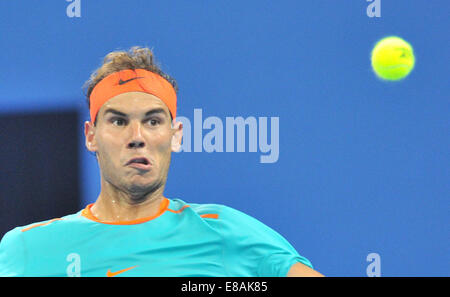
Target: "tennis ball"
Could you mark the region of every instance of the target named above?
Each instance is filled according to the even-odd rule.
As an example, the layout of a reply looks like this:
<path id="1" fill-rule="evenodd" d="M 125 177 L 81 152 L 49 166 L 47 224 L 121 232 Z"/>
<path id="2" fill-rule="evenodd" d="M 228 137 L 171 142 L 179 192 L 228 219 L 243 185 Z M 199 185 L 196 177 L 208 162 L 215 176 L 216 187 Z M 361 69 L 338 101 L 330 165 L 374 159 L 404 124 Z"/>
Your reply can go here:
<path id="1" fill-rule="evenodd" d="M 378 41 L 372 51 L 371 58 L 372 67 L 377 76 L 384 80 L 395 81 L 405 78 L 412 70 L 415 64 L 415 58 L 412 46 L 407 42 L 401 38 L 396 36 L 389 36 Z"/>

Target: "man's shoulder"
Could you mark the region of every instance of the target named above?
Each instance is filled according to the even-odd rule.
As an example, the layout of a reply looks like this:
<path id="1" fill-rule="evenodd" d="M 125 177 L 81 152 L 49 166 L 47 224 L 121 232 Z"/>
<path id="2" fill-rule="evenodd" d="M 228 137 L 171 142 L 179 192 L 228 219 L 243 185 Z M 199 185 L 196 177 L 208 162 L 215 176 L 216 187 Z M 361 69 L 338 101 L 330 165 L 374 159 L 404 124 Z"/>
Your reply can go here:
<path id="1" fill-rule="evenodd" d="M 205 203 L 187 202 L 183 200 L 178 198 L 170 199 L 169 211 L 170 210 L 178 211 L 187 208 L 199 215 L 216 214 L 219 216 L 222 214 L 225 214 L 229 212 L 235 211 L 233 208 L 223 204 L 211 203 Z"/>
<path id="2" fill-rule="evenodd" d="M 28 235 L 33 236 L 31 235 L 40 234 L 47 231 L 58 229 L 63 226 L 67 226 L 68 224 L 72 224 L 79 221 L 80 212 L 68 215 L 56 218 L 49 219 L 41 221 L 34 222 L 29 224 L 16 227 L 5 234 L 4 236 L 5 238 L 7 234 L 11 237 L 16 237 L 21 234 Z"/>
<path id="3" fill-rule="evenodd" d="M 262 224 L 261 222 L 250 215 L 243 212 L 234 207 L 227 205 L 215 203 L 196 203 L 186 202 L 180 199 L 171 199 L 170 207 L 181 210 L 181 209 L 188 208 L 197 215 L 202 218 L 209 219 L 214 219 L 217 223 L 222 224 L 229 225 L 230 227 L 237 226 L 244 224 Z"/>

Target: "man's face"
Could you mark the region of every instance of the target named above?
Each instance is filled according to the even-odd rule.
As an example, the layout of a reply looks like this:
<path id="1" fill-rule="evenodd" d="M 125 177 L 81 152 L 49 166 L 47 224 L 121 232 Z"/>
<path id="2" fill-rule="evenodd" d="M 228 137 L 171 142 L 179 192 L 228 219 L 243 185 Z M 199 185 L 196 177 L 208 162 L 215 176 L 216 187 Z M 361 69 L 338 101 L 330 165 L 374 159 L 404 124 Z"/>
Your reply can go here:
<path id="1" fill-rule="evenodd" d="M 97 116 L 97 125 L 95 126 L 90 122 L 85 122 L 86 147 L 91 151 L 96 152 L 103 180 L 124 191 L 138 197 L 165 186 L 171 158 L 171 152 L 179 150 L 182 136 L 182 125 L 178 122 L 172 122 L 168 108 L 160 99 L 153 95 L 141 92 L 127 92 L 114 97 L 107 101 L 100 109 Z M 135 158 L 142 158 L 131 163 L 129 161 Z"/>

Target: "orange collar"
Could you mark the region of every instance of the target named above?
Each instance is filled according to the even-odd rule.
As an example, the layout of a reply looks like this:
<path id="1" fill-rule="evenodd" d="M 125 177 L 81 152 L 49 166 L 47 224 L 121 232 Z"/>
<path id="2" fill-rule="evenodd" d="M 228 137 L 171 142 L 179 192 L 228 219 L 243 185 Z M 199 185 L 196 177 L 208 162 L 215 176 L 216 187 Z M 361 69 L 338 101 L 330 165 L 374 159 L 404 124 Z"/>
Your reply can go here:
<path id="1" fill-rule="evenodd" d="M 168 208 L 169 204 L 169 200 L 167 198 L 163 198 L 158 211 L 155 215 L 138 219 L 127 221 L 119 221 L 115 222 L 103 221 L 100 220 L 92 214 L 91 209 L 91 208 L 94 204 L 95 203 L 88 204 L 85 209 L 82 210 L 81 215 L 86 218 L 93 221 L 100 223 L 114 225 L 127 225 L 140 224 L 154 219 L 158 217 L 164 213 Z"/>

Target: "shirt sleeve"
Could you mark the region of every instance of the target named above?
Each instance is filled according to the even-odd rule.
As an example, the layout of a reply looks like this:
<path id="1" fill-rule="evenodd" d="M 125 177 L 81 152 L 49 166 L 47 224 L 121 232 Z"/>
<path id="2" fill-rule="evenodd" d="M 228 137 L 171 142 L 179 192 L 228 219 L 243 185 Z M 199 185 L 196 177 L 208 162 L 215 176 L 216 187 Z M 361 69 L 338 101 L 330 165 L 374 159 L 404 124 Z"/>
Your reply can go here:
<path id="1" fill-rule="evenodd" d="M 286 276 L 291 266 L 296 263 L 299 262 L 313 268 L 311 262 L 303 256 L 300 256 L 293 246 L 281 235 L 266 225 L 254 218 L 239 211 L 223 205 L 219 218 L 222 223 L 222 231 L 227 249 L 225 254 L 227 255 L 225 261 L 230 275 L 242 275 L 249 270 L 250 276 L 273 277 L 282 277 Z"/>
<path id="2" fill-rule="evenodd" d="M 25 271 L 25 250 L 24 246 L 21 232 L 19 228 L 15 228 L 5 234 L 0 243 L 0 277 L 4 277 L 23 276 Z"/>

